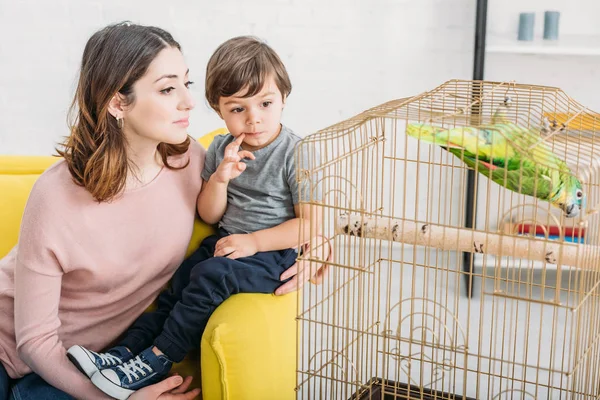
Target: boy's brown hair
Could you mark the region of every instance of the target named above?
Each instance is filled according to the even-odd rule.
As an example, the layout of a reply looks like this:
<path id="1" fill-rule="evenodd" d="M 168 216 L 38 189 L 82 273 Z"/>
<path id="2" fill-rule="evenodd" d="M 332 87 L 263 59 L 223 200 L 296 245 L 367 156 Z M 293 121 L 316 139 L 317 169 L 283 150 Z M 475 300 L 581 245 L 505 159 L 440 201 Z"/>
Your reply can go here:
<path id="1" fill-rule="evenodd" d="M 252 97 L 261 91 L 267 78 L 272 75 L 281 94 L 286 98 L 291 93 L 292 85 L 285 67 L 279 57 L 273 49 L 258 38 L 251 36 L 240 36 L 228 40 L 219 46 L 209 60 L 206 71 L 205 96 L 210 106 L 219 114 L 219 97 L 229 97 L 239 92 L 243 89 L 247 89 L 244 98 Z"/>

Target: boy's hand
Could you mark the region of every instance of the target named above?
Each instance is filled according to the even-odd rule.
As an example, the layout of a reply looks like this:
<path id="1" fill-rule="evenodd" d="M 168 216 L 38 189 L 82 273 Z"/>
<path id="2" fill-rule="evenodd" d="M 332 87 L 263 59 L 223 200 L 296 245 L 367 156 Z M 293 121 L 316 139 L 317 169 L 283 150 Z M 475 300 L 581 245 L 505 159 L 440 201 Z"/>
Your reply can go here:
<path id="1" fill-rule="evenodd" d="M 231 259 L 234 259 L 251 256 L 257 253 L 257 249 L 258 247 L 255 238 L 252 234 L 234 234 L 224 237 L 217 241 L 214 254 L 215 257 L 227 257 Z"/>
<path id="2" fill-rule="evenodd" d="M 243 150 L 239 150 L 245 136 L 246 135 L 242 134 L 226 147 L 223 161 L 219 165 L 214 174 L 214 179 L 220 183 L 227 183 L 231 180 L 239 176 L 246 169 L 246 164 L 240 161 L 244 158 L 248 158 L 254 160 L 255 156 L 251 152 Z"/>

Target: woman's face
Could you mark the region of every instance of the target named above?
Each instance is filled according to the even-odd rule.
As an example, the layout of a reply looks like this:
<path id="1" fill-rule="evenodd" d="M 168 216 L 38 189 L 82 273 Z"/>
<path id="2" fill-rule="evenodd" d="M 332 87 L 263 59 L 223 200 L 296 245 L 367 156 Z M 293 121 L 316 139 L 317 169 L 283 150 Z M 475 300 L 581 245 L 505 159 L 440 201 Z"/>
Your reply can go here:
<path id="1" fill-rule="evenodd" d="M 144 76 L 134 83 L 133 88 L 135 99 L 133 103 L 123 109 L 123 129 L 130 142 L 137 142 L 144 139 L 158 143 L 179 144 L 186 140 L 189 115 L 195 104 L 189 90 L 188 69 L 181 52 L 177 48 L 169 47 L 162 50 L 150 64 Z"/>

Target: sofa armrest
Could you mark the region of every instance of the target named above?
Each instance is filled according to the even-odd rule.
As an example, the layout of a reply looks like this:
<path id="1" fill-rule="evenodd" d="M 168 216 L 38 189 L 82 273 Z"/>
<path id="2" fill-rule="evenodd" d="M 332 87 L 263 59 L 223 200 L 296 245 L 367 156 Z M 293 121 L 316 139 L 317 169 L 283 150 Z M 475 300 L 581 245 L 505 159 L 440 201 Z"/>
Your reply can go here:
<path id="1" fill-rule="evenodd" d="M 201 341 L 201 360 L 203 400 L 280 400 L 295 399 L 296 373 L 296 310 L 297 292 L 282 296 L 276 296 L 269 294 L 237 294 L 228 299 L 214 311 L 209 321 Z"/>

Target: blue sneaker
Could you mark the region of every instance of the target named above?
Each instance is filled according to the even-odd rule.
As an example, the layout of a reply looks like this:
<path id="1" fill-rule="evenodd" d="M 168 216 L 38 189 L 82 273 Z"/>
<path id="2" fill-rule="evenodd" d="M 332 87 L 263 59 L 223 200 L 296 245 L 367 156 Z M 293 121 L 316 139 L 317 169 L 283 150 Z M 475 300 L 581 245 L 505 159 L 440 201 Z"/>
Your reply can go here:
<path id="1" fill-rule="evenodd" d="M 111 349 L 104 353 L 98 353 L 87 349 L 78 345 L 74 345 L 68 349 L 67 356 L 79 370 L 91 378 L 94 373 L 102 369 L 107 368 L 121 364 L 133 358 L 133 354 L 124 346 L 118 346 Z"/>
<path id="2" fill-rule="evenodd" d="M 92 383 L 101 390 L 108 395 L 118 399 L 127 399 L 131 394 L 137 390 L 161 381 L 166 377 L 173 364 L 165 355 L 158 356 L 154 354 L 151 346 L 129 361 L 120 365 L 101 370 L 94 374 L 91 379 Z"/>

